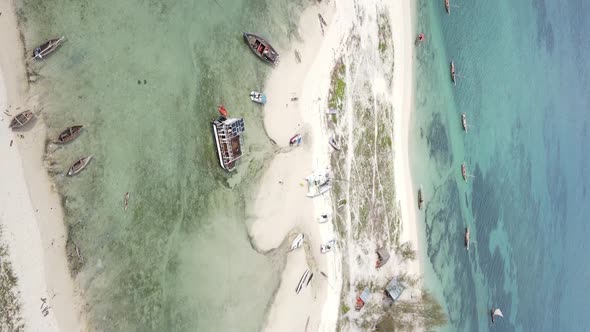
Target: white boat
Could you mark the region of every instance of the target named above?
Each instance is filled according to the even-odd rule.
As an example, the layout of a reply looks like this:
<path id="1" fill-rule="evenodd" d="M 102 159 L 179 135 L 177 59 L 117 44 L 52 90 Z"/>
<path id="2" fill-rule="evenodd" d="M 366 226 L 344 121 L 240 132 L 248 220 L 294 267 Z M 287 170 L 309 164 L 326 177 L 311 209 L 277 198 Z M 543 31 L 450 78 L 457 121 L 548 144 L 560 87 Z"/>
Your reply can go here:
<path id="1" fill-rule="evenodd" d="M 504 317 L 503 314 L 499 308 L 494 309 L 496 310 L 492 309 L 491 312 L 490 310 L 492 323 L 496 322 L 495 321 L 495 316 L 502 317 L 502 318 Z"/>
<path id="2" fill-rule="evenodd" d="M 329 242 L 324 245 L 321 245 L 320 248 L 320 252 L 323 254 L 328 252 L 332 250 L 335 245 L 335 240 L 330 240 Z"/>
<path id="3" fill-rule="evenodd" d="M 303 286 L 303 285 L 308 277 L 310 273 L 310 271 L 311 270 L 307 269 L 306 270 L 302 276 L 296 288 L 296 294 L 299 294 Z"/>
<path id="4" fill-rule="evenodd" d="M 250 96 L 251 101 L 252 101 L 256 103 L 264 105 L 267 101 L 267 97 L 263 94 L 259 92 L 253 91 L 251 91 Z"/>
<path id="5" fill-rule="evenodd" d="M 329 218 L 327 214 L 322 214 L 322 215 L 318 217 L 318 220 L 317 218 L 318 223 L 325 223 L 327 222 Z"/>
<path id="6" fill-rule="evenodd" d="M 337 151 L 341 151 L 341 147 L 340 146 L 336 141 L 334 137 L 332 137 L 329 139 L 329 143 L 332 147 L 333 148 Z"/>
<path id="7" fill-rule="evenodd" d="M 309 197 L 315 197 L 323 194 L 330 189 L 330 175 L 327 169 L 326 170 L 314 173 L 306 178 L 308 185 L 308 192 L 306 195 Z"/>
<path id="8" fill-rule="evenodd" d="M 339 112 L 340 111 L 336 108 L 329 108 L 327 112 L 326 110 L 326 114 L 335 115 L 337 115 Z"/>
<path id="9" fill-rule="evenodd" d="M 289 251 L 292 251 L 298 248 L 302 245 L 304 239 L 304 235 L 303 233 L 299 233 L 294 240 L 293 240 Z"/>

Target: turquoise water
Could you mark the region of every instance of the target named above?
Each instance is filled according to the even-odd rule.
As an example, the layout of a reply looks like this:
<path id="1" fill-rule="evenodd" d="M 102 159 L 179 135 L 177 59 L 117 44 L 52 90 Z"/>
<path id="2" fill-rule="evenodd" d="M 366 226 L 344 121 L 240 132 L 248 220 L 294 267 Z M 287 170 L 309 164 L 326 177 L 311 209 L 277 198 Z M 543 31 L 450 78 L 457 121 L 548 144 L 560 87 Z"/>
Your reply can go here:
<path id="1" fill-rule="evenodd" d="M 287 48 L 304 3 L 300 1 L 152 1 L 138 0 L 70 1 L 62 0 L 40 1 L 18 0 L 17 5 L 26 48 L 30 50 L 49 37 L 64 34 L 68 43 L 43 63 L 29 66 L 42 77 L 32 87 L 32 93 L 40 95 L 43 117 L 53 135 L 72 124 L 82 124 L 86 128 L 77 140 L 63 147 L 48 146 L 46 159 L 64 200 L 69 235 L 68 250 L 77 279 L 85 293 L 90 323 L 94 331 L 165 331 L 172 327 L 179 331 L 227 331 L 232 330 L 255 331 L 260 329 L 283 267 L 282 252 L 259 253 L 251 246 L 247 232 L 245 207 L 251 199 L 257 179 L 274 150 L 263 129 L 261 109 L 249 101 L 250 89 L 260 89 L 270 68 L 252 55 L 242 40 L 242 31 L 258 32 L 268 37 L 279 51 Z M 236 173 L 226 174 L 218 165 L 209 123 L 216 115 L 216 106 L 223 102 L 232 116 L 244 116 L 246 125 L 245 156 Z M 93 154 L 93 161 L 78 177 L 66 178 L 62 174 L 79 156 Z M 123 212 L 123 197 L 130 191 L 129 209 Z M 74 251 L 79 248 L 83 261 L 83 266 Z"/>
<path id="2" fill-rule="evenodd" d="M 506 317 L 495 324 L 492 330 L 537 331 L 578 331 L 589 330 L 585 315 L 590 306 L 587 281 L 590 271 L 581 257 L 589 247 L 586 241 L 590 232 L 585 217 L 588 213 L 587 177 L 590 162 L 587 145 L 589 112 L 588 63 L 584 60 L 589 54 L 588 23 L 583 16 L 590 11 L 590 3 L 578 0 L 570 0 L 557 3 L 546 1 L 450 1 L 457 6 L 448 17 L 441 1 L 419 1 L 417 27 L 427 34 L 428 43 L 417 51 L 417 106 L 412 137 L 414 181 L 423 184 L 427 202 L 426 211 L 420 216 L 426 227 L 428 257 L 434 274 L 427 277 L 440 286 L 450 319 L 449 331 L 486 331 L 492 329 L 488 313 L 491 307 L 500 306 Z M 455 60 L 459 76 L 457 86 L 452 86 L 449 77 L 449 62 Z M 463 246 L 463 229 L 470 226 L 472 245 L 468 253 Z M 465 183 L 461 177 L 460 165 L 464 160 L 472 177 Z M 468 134 L 462 131 L 460 117 L 461 112 L 466 112 L 470 126 Z"/>

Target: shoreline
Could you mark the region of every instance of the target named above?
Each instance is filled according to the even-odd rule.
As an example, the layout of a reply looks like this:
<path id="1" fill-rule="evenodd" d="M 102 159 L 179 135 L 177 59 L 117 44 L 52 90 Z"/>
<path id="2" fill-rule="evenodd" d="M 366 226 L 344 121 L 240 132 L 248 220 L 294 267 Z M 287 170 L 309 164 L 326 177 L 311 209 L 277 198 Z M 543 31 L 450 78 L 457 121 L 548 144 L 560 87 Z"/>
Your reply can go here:
<path id="1" fill-rule="evenodd" d="M 82 299 L 70 274 L 65 247 L 67 235 L 60 198 L 44 166 L 44 156 L 46 132 L 35 96 L 31 96 L 25 66 L 25 57 L 13 0 L 0 5 L 0 33 L 7 46 L 0 51 L 0 104 L 3 111 L 7 110 L 8 114 L 2 114 L 2 125 L 0 129 L 1 146 L 0 151 L 5 157 L 0 178 L 5 195 L 1 202 L 2 208 L 1 224 L 4 229 L 2 240 L 8 245 L 11 261 L 18 279 L 17 288 L 20 292 L 20 299 L 25 330 L 44 331 L 79 331 L 84 330 L 82 307 Z M 13 131 L 8 128 L 8 124 L 12 117 L 27 109 L 32 110 L 37 117 L 21 130 Z M 49 307 L 48 314 L 44 316 L 41 309 L 43 297 Z"/>

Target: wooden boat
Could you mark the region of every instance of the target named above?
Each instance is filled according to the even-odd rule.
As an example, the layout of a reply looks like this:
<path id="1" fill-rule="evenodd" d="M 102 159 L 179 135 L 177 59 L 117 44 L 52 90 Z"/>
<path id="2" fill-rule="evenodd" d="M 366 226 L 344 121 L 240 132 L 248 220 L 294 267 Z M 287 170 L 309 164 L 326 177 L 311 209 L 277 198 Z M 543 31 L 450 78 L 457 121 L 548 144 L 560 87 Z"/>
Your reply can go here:
<path id="1" fill-rule="evenodd" d="M 423 203 L 422 189 L 421 187 L 418 191 L 418 206 L 419 210 L 421 210 Z"/>
<path id="2" fill-rule="evenodd" d="M 251 101 L 262 105 L 266 104 L 267 100 L 267 97 L 263 94 L 259 92 L 253 91 L 251 91 L 250 96 Z"/>
<path id="3" fill-rule="evenodd" d="M 293 240 L 289 251 L 292 251 L 300 247 L 303 243 L 304 238 L 304 234 L 303 233 L 299 233 L 294 240 Z"/>
<path id="4" fill-rule="evenodd" d="M 466 113 L 462 113 L 461 117 L 463 130 L 466 132 L 467 132 L 467 128 Z"/>
<path id="5" fill-rule="evenodd" d="M 243 33 L 243 37 L 245 41 L 248 45 L 252 52 L 264 61 L 274 65 L 278 63 L 279 58 L 279 54 L 275 50 L 270 44 L 270 43 L 263 38 L 254 34 L 248 33 Z"/>
<path id="6" fill-rule="evenodd" d="M 62 44 L 65 39 L 66 38 L 62 36 L 62 37 L 49 40 L 34 49 L 32 59 L 39 60 L 41 60 L 45 58 L 52 53 Z"/>
<path id="7" fill-rule="evenodd" d="M 9 128 L 15 129 L 18 128 L 22 127 L 30 121 L 34 116 L 34 114 L 29 110 L 22 112 L 15 116 L 12 120 L 9 126 Z"/>
<path id="8" fill-rule="evenodd" d="M 211 122 L 219 162 L 221 167 L 226 171 L 230 172 L 236 169 L 239 160 L 243 154 L 243 150 L 242 148 L 244 144 L 243 134 L 245 130 L 244 122 L 243 118 L 227 118 L 228 114 L 227 110 L 221 104 L 218 109 L 221 116 Z"/>
<path id="9" fill-rule="evenodd" d="M 126 211 L 128 207 L 129 197 L 130 199 L 130 193 L 128 192 L 127 191 L 124 197 L 124 210 Z"/>
<path id="10" fill-rule="evenodd" d="M 318 17 L 319 17 L 320 24 L 324 24 L 322 25 L 327 26 L 327 24 L 322 15 L 318 13 Z"/>
<path id="11" fill-rule="evenodd" d="M 296 288 L 296 294 L 299 294 L 302 288 L 304 283 L 308 277 L 310 273 L 310 271 L 311 270 L 307 269 L 306 270 L 302 276 Z"/>
<path id="12" fill-rule="evenodd" d="M 492 309 L 490 310 L 491 320 L 493 324 L 495 321 L 495 316 L 502 317 L 504 317 L 503 314 L 499 308 L 495 308 L 497 309 Z"/>
<path id="13" fill-rule="evenodd" d="M 449 14 L 450 16 L 450 2 L 449 0 L 445 0 L 445 9 L 448 15 Z"/>
<path id="14" fill-rule="evenodd" d="M 456 75 L 454 61 L 451 61 L 450 64 L 450 73 L 452 82 L 456 85 Z"/>
<path id="15" fill-rule="evenodd" d="M 82 125 L 74 125 L 76 126 L 69 127 L 62 131 L 59 135 L 57 139 L 54 143 L 59 144 L 64 144 L 69 142 L 73 140 L 79 136 L 83 127 Z"/>
<path id="16" fill-rule="evenodd" d="M 462 163 L 461 166 L 461 170 L 462 176 L 465 181 L 467 181 L 467 178 L 466 167 L 465 163 Z"/>
<path id="17" fill-rule="evenodd" d="M 84 157 L 83 157 L 78 160 L 70 167 L 68 172 L 67 174 L 68 176 L 72 176 L 77 174 L 85 168 L 92 158 L 92 155 Z"/>
<path id="18" fill-rule="evenodd" d="M 470 236 L 469 227 L 466 227 L 465 230 L 465 240 L 464 244 L 467 250 L 469 250 L 469 246 Z"/>
<path id="19" fill-rule="evenodd" d="M 329 143 L 332 147 L 333 148 L 337 151 L 341 151 L 341 148 L 336 141 L 334 137 L 332 137 L 329 139 Z"/>

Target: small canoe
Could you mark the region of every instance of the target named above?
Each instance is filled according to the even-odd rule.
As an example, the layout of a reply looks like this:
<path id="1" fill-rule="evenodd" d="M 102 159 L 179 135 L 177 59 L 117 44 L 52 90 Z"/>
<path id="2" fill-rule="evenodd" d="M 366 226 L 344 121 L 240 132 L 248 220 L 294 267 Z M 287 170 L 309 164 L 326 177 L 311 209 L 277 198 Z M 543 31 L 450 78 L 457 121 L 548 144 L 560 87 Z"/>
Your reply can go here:
<path id="1" fill-rule="evenodd" d="M 65 39 L 66 38 L 62 36 L 62 37 L 49 40 L 34 49 L 32 58 L 36 60 L 41 60 L 45 58 L 52 53 L 62 44 Z"/>
<path id="2" fill-rule="evenodd" d="M 92 155 L 84 157 L 83 157 L 79 159 L 70 167 L 68 172 L 67 174 L 68 176 L 72 176 L 77 174 L 85 168 L 92 158 Z"/>
<path id="3" fill-rule="evenodd" d="M 341 147 L 340 146 L 336 141 L 334 137 L 332 137 L 329 139 L 329 143 L 332 147 L 333 148 L 337 151 L 341 151 Z"/>
<path id="4" fill-rule="evenodd" d="M 269 42 L 263 38 L 254 34 L 244 32 L 242 36 L 252 52 L 261 59 L 266 62 L 275 65 L 277 64 L 279 59 L 279 55 Z"/>
<path id="5" fill-rule="evenodd" d="M 307 269 L 306 270 L 299 281 L 295 291 L 296 291 L 296 294 L 299 294 L 302 288 L 304 283 L 308 277 L 310 273 L 310 271 L 311 270 Z"/>
<path id="6" fill-rule="evenodd" d="M 292 251 L 300 247 L 303 243 L 304 238 L 304 234 L 303 233 L 299 233 L 294 240 L 293 240 L 289 251 Z"/>
<path id="7" fill-rule="evenodd" d="M 462 176 L 465 181 L 467 181 L 467 178 L 466 167 L 465 163 L 462 163 L 461 166 L 461 170 Z"/>
<path id="8" fill-rule="evenodd" d="M 423 203 L 422 189 L 420 188 L 418 191 L 418 206 L 419 210 L 421 210 Z"/>
<path id="9" fill-rule="evenodd" d="M 15 129 L 18 128 L 22 127 L 30 121 L 34 116 L 34 115 L 31 111 L 27 110 L 27 111 L 22 112 L 14 117 L 11 122 L 9 126 L 9 128 Z"/>
<path id="10" fill-rule="evenodd" d="M 64 144 L 69 142 L 73 140 L 79 136 L 83 127 L 82 125 L 74 125 L 76 126 L 69 127 L 62 131 L 55 142 L 57 144 Z"/>
<path id="11" fill-rule="evenodd" d="M 470 235 L 469 228 L 470 227 L 466 227 L 465 230 L 465 240 L 464 244 L 467 250 L 469 250 Z"/>
<path id="12" fill-rule="evenodd" d="M 224 106 L 223 105 L 219 105 L 218 107 L 218 111 L 221 116 L 225 118 L 229 117 L 228 116 L 228 112 Z"/>
<path id="13" fill-rule="evenodd" d="M 452 82 L 456 85 L 456 77 L 454 61 L 451 61 L 450 64 L 450 73 Z"/>
<path id="14" fill-rule="evenodd" d="M 462 113 L 461 117 L 462 125 L 464 131 L 467 132 L 467 128 L 466 113 Z"/>
<path id="15" fill-rule="evenodd" d="M 251 91 L 250 96 L 251 101 L 262 105 L 266 104 L 267 100 L 267 97 L 263 94 L 255 91 Z"/>

